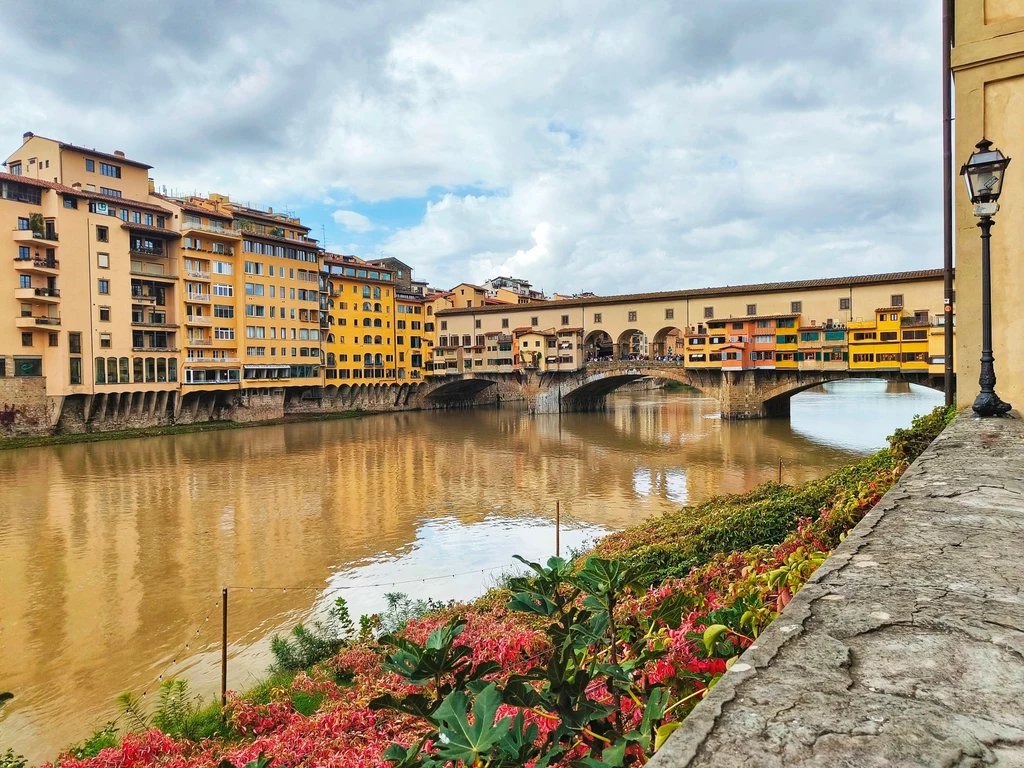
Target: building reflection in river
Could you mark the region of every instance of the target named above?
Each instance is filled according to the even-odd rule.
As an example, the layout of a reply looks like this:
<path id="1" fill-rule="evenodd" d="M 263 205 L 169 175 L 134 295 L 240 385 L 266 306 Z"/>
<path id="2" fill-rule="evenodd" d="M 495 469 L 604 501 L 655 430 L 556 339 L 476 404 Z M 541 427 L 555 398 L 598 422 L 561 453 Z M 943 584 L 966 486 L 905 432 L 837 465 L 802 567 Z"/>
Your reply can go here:
<path id="1" fill-rule="evenodd" d="M 931 394 L 887 392 L 882 382 L 854 382 L 794 400 L 792 421 L 721 422 L 711 400 L 648 391 L 618 396 L 608 412 L 533 417 L 511 409 L 392 414 L 349 420 L 0 452 L 0 601 L 0 686 L 16 695 L 0 716 L 0 742 L 41 761 L 113 716 L 113 700 L 122 689 L 144 690 L 168 664 L 207 696 L 217 690 L 218 589 L 223 585 L 281 586 L 399 582 L 509 563 L 514 552 L 542 559 L 552 550 L 551 514 L 557 498 L 566 512 L 565 547 L 671 508 L 719 494 L 744 491 L 776 476 L 780 457 L 789 483 L 815 477 L 878 446 L 879 435 L 931 406 Z M 231 687 L 243 687 L 267 665 L 266 637 L 331 599 L 293 590 L 233 593 L 231 600 Z M 484 575 L 394 587 L 421 596 L 472 596 L 487 586 Z M 347 591 L 356 613 L 380 609 L 387 587 Z M 202 634 L 183 650 L 198 625 Z"/>

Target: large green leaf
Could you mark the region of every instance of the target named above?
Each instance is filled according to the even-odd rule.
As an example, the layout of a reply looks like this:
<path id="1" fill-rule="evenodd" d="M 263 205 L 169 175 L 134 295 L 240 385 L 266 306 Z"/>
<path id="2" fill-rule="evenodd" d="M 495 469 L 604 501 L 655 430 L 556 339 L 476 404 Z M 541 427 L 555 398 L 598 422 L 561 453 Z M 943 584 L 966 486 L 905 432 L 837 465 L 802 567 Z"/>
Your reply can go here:
<path id="1" fill-rule="evenodd" d="M 440 725 L 437 743 L 439 755 L 449 760 L 461 760 L 470 765 L 479 756 L 486 755 L 505 736 L 511 725 L 511 717 L 506 717 L 495 723 L 495 717 L 502 700 L 496 686 L 492 683 L 475 697 L 472 710 L 473 724 L 468 723 L 468 699 L 462 691 L 454 691 L 446 697 L 434 714 Z"/>

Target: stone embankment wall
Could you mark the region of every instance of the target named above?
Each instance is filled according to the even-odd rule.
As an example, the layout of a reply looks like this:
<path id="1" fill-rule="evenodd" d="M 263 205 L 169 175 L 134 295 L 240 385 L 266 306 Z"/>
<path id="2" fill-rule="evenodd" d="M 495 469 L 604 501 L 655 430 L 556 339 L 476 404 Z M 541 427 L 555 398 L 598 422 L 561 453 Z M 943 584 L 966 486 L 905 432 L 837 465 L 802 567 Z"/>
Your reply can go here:
<path id="1" fill-rule="evenodd" d="M 808 768 L 822 766 L 939 766 L 1024 765 L 1024 572 L 1020 566 L 1024 543 L 1024 424 L 1018 419 L 979 419 L 962 412 L 834 552 L 786 608 L 735 663 L 650 762 L 650 768 L 725 766 Z"/>
<path id="2" fill-rule="evenodd" d="M 54 411 L 59 405 L 46 396 L 45 379 L 38 377 L 0 377 L 0 436 L 28 436 L 40 434 L 48 434 L 54 417 Z"/>

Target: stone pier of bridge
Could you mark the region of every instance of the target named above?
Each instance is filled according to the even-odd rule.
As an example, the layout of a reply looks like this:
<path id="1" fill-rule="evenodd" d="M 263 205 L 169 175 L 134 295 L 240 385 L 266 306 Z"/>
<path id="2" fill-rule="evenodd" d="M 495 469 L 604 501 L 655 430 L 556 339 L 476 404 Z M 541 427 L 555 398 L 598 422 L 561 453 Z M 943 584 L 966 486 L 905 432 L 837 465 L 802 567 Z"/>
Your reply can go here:
<path id="1" fill-rule="evenodd" d="M 1024 765 L 1024 505 L 1024 424 L 1018 419 L 980 419 L 962 412 L 848 536 L 796 596 L 699 703 L 648 764 L 652 768 L 693 768 L 707 766 L 765 768 Z"/>

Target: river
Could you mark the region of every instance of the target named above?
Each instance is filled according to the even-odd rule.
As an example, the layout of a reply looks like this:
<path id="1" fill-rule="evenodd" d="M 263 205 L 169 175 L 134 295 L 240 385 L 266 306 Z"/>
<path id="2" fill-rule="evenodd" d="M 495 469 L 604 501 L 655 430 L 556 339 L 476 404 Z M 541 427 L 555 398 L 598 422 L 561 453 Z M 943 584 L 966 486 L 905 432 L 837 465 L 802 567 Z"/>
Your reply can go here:
<path id="1" fill-rule="evenodd" d="M 154 696 L 159 677 L 187 677 L 195 691 L 210 697 L 219 689 L 220 589 L 226 585 L 246 588 L 230 592 L 229 688 L 251 685 L 269 663 L 268 638 L 344 595 L 354 615 L 382 610 L 385 592 L 402 591 L 414 597 L 469 598 L 483 591 L 516 553 L 541 560 L 554 552 L 554 502 L 562 500 L 562 551 L 655 514 L 722 493 L 742 492 L 777 476 L 780 457 L 786 483 L 810 479 L 876 450 L 895 427 L 942 402 L 940 394 L 914 386 L 860 380 L 827 384 L 794 397 L 790 419 L 725 423 L 716 417 L 716 402 L 691 393 L 633 392 L 612 396 L 607 412 L 535 416 L 513 409 L 397 413 L 346 420 L 0 452 L 0 689 L 16 696 L 0 710 L 0 752 L 10 746 L 38 764 L 116 716 L 115 697 L 125 689 Z M 330 595 L 300 586 L 345 588 Z"/>

